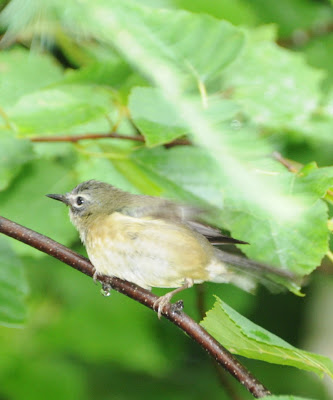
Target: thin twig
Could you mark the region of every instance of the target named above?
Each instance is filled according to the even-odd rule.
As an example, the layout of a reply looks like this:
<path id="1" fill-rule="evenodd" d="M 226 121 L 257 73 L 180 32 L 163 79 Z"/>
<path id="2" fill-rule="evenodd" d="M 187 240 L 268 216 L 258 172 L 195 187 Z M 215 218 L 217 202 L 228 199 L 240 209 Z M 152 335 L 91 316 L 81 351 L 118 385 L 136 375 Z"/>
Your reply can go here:
<path id="1" fill-rule="evenodd" d="M 123 139 L 141 142 L 145 142 L 144 136 L 136 136 L 124 135 L 113 132 L 111 133 L 90 133 L 78 135 L 74 135 L 52 136 L 39 136 L 31 137 L 29 141 L 36 142 L 70 142 L 75 143 L 79 141 L 86 140 L 91 140 L 107 138 Z"/>
<path id="2" fill-rule="evenodd" d="M 131 135 L 125 135 L 114 132 L 109 133 L 90 133 L 78 135 L 73 135 L 51 136 L 40 136 L 30 137 L 30 142 L 67 142 L 76 143 L 83 140 L 93 140 L 109 138 L 135 141 L 144 143 L 146 139 L 142 136 L 138 135 L 137 136 Z M 168 147 L 183 145 L 190 145 L 191 143 L 188 139 L 177 139 L 165 145 Z"/>
<path id="3" fill-rule="evenodd" d="M 162 315 L 176 325 L 191 337 L 198 343 L 221 365 L 233 376 L 252 393 L 254 397 L 259 398 L 269 395 L 270 393 L 263 385 L 220 344 L 202 327 L 184 313 L 178 310 L 174 310 L 172 306 L 166 306 L 163 310 Z M 94 275 L 94 269 L 89 260 L 66 247 L 45 236 L 0 216 L 0 232 L 22 242 L 56 258 L 66 264 L 91 277 Z M 117 278 L 112 278 L 105 276 L 98 276 L 101 283 L 108 284 L 114 289 L 152 309 L 157 296 L 146 290 L 136 285 Z"/>
<path id="4" fill-rule="evenodd" d="M 297 168 L 292 161 L 285 158 L 278 152 L 274 151 L 272 155 L 274 159 L 281 163 L 284 166 L 291 172 L 294 173 L 298 173 L 301 167 Z"/>

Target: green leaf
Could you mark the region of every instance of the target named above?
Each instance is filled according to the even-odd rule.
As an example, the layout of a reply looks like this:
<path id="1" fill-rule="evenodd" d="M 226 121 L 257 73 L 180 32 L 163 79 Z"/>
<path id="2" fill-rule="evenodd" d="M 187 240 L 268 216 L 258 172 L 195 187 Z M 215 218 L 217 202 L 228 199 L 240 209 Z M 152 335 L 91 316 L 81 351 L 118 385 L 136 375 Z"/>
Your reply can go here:
<path id="1" fill-rule="evenodd" d="M 231 98 L 241 104 L 243 109 L 250 118 L 259 125 L 275 129 L 280 128 L 307 120 L 310 114 L 316 110 L 319 105 L 321 97 L 320 84 L 324 76 L 323 72 L 307 65 L 302 55 L 283 49 L 270 41 L 262 39 L 260 31 L 248 32 L 248 38 L 247 45 L 242 54 L 232 65 L 223 72 L 224 89 L 231 89 Z"/>
<path id="2" fill-rule="evenodd" d="M 189 133 L 187 125 L 181 117 L 177 109 L 163 97 L 163 93 L 158 89 L 147 87 L 143 88 L 137 87 L 132 90 L 129 100 L 128 106 L 131 113 L 131 117 L 140 131 L 145 137 L 147 146 L 150 147 L 170 142 L 175 139 Z M 229 120 L 239 111 L 239 107 L 234 103 L 228 100 L 223 99 L 209 98 L 209 102 L 207 108 L 202 111 L 214 120 L 216 124 Z"/>
<path id="3" fill-rule="evenodd" d="M 25 321 L 26 315 L 26 311 L 25 298 L 28 291 L 28 287 L 24 273 L 22 264 L 20 260 L 11 248 L 9 240 L 2 237 L 0 237 L 0 325 L 16 327 L 21 325 Z"/>
<path id="4" fill-rule="evenodd" d="M 129 77 L 131 76 L 132 72 L 131 67 L 122 60 L 117 60 L 113 62 L 108 61 L 102 62 L 96 62 L 86 67 L 75 70 L 71 70 L 67 71 L 65 76 L 61 83 L 65 84 L 84 84 L 82 83 L 91 84 L 102 85 L 112 87 L 121 88 Z"/>
<path id="5" fill-rule="evenodd" d="M 333 91 L 331 88 L 328 92 L 319 108 L 313 114 L 308 116 L 308 118 L 297 119 L 288 123 L 288 128 L 292 136 L 301 136 L 303 137 L 314 146 L 318 146 L 318 143 L 325 146 L 331 145 L 333 138 L 331 132 L 333 128 Z"/>
<path id="6" fill-rule="evenodd" d="M 235 237 L 248 238 L 253 246 L 241 247 L 248 257 L 288 269 L 302 276 L 310 273 L 317 267 L 328 250 L 327 208 L 324 202 L 318 200 L 316 203 L 302 211 L 298 217 L 286 223 L 275 218 L 263 217 L 255 213 L 261 210 L 245 211 L 238 209 L 239 202 L 233 198 L 226 197 L 226 203 L 227 205 L 222 217 L 226 226 L 232 233 Z M 316 246 L 313 246 L 315 237 Z"/>
<path id="7" fill-rule="evenodd" d="M 329 359 L 323 356 L 304 351 L 296 348 L 275 335 L 255 324 L 238 313 L 218 298 L 217 299 L 214 308 L 208 312 L 205 318 L 201 323 L 208 332 L 232 353 L 246 357 L 260 360 L 276 364 L 287 365 L 314 372 L 321 376 L 325 373 L 333 378 L 333 362 Z"/>
<path id="8" fill-rule="evenodd" d="M 180 118 L 175 109 L 163 97 L 162 93 L 156 89 L 152 88 L 143 88 L 137 87 L 132 90 L 129 100 L 129 108 L 131 113 L 131 117 L 138 128 L 145 137 L 147 146 L 154 146 L 169 142 L 188 133 L 186 125 Z"/>
<path id="9" fill-rule="evenodd" d="M 31 52 L 22 48 L 15 48 L 8 51 L 1 51 L 0 54 L 0 107 L 7 107 L 15 103 L 22 96 L 48 86 L 62 78 L 62 70 L 51 56 Z"/>
<path id="10" fill-rule="evenodd" d="M 295 192 L 302 192 L 306 194 L 309 200 L 314 202 L 318 199 L 324 197 L 326 193 L 333 185 L 333 167 L 328 167 L 320 168 L 313 166 L 309 171 L 309 165 L 306 165 L 299 173 L 295 183 L 296 183 Z"/>
<path id="11" fill-rule="evenodd" d="M 0 191 L 5 189 L 9 184 L 12 179 L 16 176 L 26 162 L 30 161 L 34 156 L 31 143 L 27 140 L 22 140 L 13 138 L 5 135 L 9 135 L 9 133 L 3 132 L 0 137 Z"/>
<path id="12" fill-rule="evenodd" d="M 279 164 L 269 160 L 257 161 L 253 168 L 268 179 L 280 190 L 281 195 L 295 192 L 303 203 L 300 207 L 300 216 L 287 222 L 266 214 L 260 207 L 250 206 L 241 198 L 241 187 L 235 190 L 234 186 L 228 185 L 228 181 L 225 176 L 216 174 L 217 167 L 215 161 L 202 149 L 191 147 L 177 147 L 170 149 L 141 150 L 131 155 L 138 165 L 156 181 L 160 181 L 166 196 L 188 201 L 215 208 L 214 218 L 210 222 L 229 230 L 233 236 L 241 240 L 250 241 L 250 246 L 239 246 L 248 257 L 288 269 L 302 276 L 312 272 L 318 265 L 328 249 L 327 207 L 320 199 L 330 185 L 332 170 L 324 168 L 321 173 L 314 171 L 315 177 L 311 178 L 311 172 L 308 177 L 296 176 L 283 170 Z M 312 246 L 315 237 L 316 246 Z"/>
<path id="13" fill-rule="evenodd" d="M 38 232 L 44 234 L 65 245 L 69 244 L 78 236 L 75 230 L 70 223 L 66 207 L 58 202 L 54 202 L 45 196 L 47 193 L 64 193 L 72 189 L 77 184 L 74 175 L 63 160 L 59 162 L 41 159 L 28 164 L 6 191 L 0 192 L 0 207 L 2 215 Z M 17 241 L 13 241 L 13 247 L 24 254 L 32 254 L 39 257 L 42 253 L 31 247 Z"/>
<path id="14" fill-rule="evenodd" d="M 321 35 L 316 38 L 312 38 L 312 40 L 309 40 L 304 49 L 304 53 L 310 65 L 323 70 L 327 72 L 323 86 L 325 91 L 332 88 L 333 82 L 333 61 L 330 55 L 333 50 L 333 39 L 332 35 Z"/>
<path id="15" fill-rule="evenodd" d="M 237 56 L 242 47 L 244 39 L 242 32 L 225 21 L 218 20 L 203 14 L 199 15 L 193 14 L 183 11 L 155 10 L 151 10 L 133 6 L 130 2 L 125 2 L 123 8 L 115 9 L 115 15 L 117 15 L 122 19 L 127 14 L 129 18 L 137 17 L 141 18 L 144 25 L 132 26 L 132 33 L 137 29 L 138 34 L 146 24 L 154 33 L 153 41 L 157 40 L 161 46 L 161 55 L 168 58 L 170 62 L 177 64 L 181 69 L 205 82 L 211 80 L 219 74 L 222 68 L 231 63 Z M 198 51 L 197 43 L 201 42 L 200 51 Z M 184 32 L 191 32 L 191 35 L 184 35 Z M 168 24 L 163 23 L 168 20 Z"/>
<path id="16" fill-rule="evenodd" d="M 251 0 L 251 8 L 256 14 L 261 23 L 273 23 L 278 25 L 280 36 L 290 38 L 297 31 L 302 32 L 317 28 L 316 27 L 319 22 L 325 26 L 329 22 L 332 15 L 332 11 L 326 3 L 297 0 L 283 0 L 278 3 L 276 2 L 268 2 L 265 0 Z M 294 41 L 298 44 L 297 40 Z"/>
<path id="17" fill-rule="evenodd" d="M 60 133 L 97 119 L 101 117 L 106 117 L 108 113 L 112 110 L 112 99 L 110 90 L 84 85 L 65 85 L 55 87 L 51 89 L 39 91 L 22 97 L 14 106 L 6 110 L 8 116 L 20 134 L 35 134 Z"/>
<path id="18" fill-rule="evenodd" d="M 75 165 L 75 169 L 77 173 L 79 182 L 94 179 L 107 182 L 111 182 L 115 186 L 127 191 L 134 193 L 139 193 L 139 190 L 126 178 L 126 174 L 123 174 L 116 166 L 114 161 L 107 157 L 102 156 L 106 154 L 101 149 L 99 145 L 95 143 L 85 145 L 85 150 L 89 152 L 94 152 L 97 156 L 91 156 L 84 154 L 79 154 L 77 163 Z M 136 183 L 138 183 L 138 175 L 137 177 Z M 127 174 L 128 172 L 128 168 L 126 168 Z"/>
<path id="19" fill-rule="evenodd" d="M 221 71 L 237 57 L 243 45 L 244 36 L 241 30 L 237 29 L 227 22 L 218 20 L 210 16 L 202 14 L 198 15 L 182 11 L 173 11 L 162 9 L 156 10 L 138 6 L 130 1 L 125 1 L 120 5 L 116 2 L 101 2 L 94 8 L 87 7 L 82 11 L 88 13 L 82 18 L 93 23 L 95 17 L 100 21 L 98 25 L 91 25 L 99 38 L 105 37 L 108 42 L 116 42 L 117 47 L 122 44 L 118 40 L 118 33 L 112 38 L 108 36 L 113 29 L 114 17 L 120 25 L 125 25 L 130 29 L 128 33 L 135 36 L 138 41 L 145 44 L 148 51 L 154 55 L 154 61 L 163 59 L 166 65 L 172 64 L 186 75 L 192 82 L 189 86 L 189 81 L 183 83 L 188 87 L 193 87 L 193 83 L 203 82 L 207 83 L 215 79 Z M 150 65 L 149 69 L 158 68 L 158 65 Z M 184 32 L 190 32 L 190 35 L 184 35 Z M 200 51 L 198 51 L 198 43 L 200 43 Z M 110 24 L 110 17 L 113 22 Z M 132 50 L 135 52 L 135 46 Z"/>
<path id="20" fill-rule="evenodd" d="M 217 18 L 226 20 L 236 25 L 254 25 L 257 20 L 256 16 L 252 9 L 252 6 L 245 1 L 241 0 L 222 0 L 218 1 L 212 0 L 205 0 L 204 2 L 200 0 L 170 0 L 170 3 L 180 8 L 196 13 L 202 13 L 209 14 Z"/>

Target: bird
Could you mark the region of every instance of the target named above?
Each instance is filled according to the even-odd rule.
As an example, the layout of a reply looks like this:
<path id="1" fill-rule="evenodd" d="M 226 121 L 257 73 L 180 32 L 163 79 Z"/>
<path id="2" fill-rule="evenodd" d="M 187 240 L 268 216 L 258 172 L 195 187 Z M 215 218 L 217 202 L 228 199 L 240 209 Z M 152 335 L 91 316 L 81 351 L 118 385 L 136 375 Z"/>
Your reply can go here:
<path id="1" fill-rule="evenodd" d="M 221 283 L 231 283 L 247 291 L 252 291 L 259 280 L 271 288 L 279 286 L 271 276 L 277 276 L 291 281 L 294 277 L 292 273 L 285 269 L 280 269 L 224 251 L 220 247 L 226 244 L 248 245 L 247 242 L 226 236 L 217 228 L 203 222 L 203 211 L 196 206 L 179 203 L 168 199 L 140 194 L 132 194 L 107 183 L 95 180 L 89 180 L 79 184 L 70 192 L 63 194 L 47 194 L 48 197 L 62 202 L 69 207 L 70 220 L 78 231 L 94 269 L 94 278 L 103 275 L 119 278 L 133 283 L 149 290 L 153 288 L 170 288 L 174 289 L 156 299 L 153 307 L 159 318 L 175 294 L 196 284 L 207 281 Z"/>

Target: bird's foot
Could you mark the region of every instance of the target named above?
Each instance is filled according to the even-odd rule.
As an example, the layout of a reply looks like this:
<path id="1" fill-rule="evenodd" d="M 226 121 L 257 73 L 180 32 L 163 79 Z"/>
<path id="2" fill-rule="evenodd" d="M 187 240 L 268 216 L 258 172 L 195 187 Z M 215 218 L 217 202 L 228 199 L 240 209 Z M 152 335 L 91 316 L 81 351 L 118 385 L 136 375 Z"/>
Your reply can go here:
<path id="1" fill-rule="evenodd" d="M 165 310 L 165 308 L 168 304 L 170 307 L 170 311 L 173 312 L 179 313 L 183 310 L 184 306 L 183 300 L 180 300 L 175 303 L 171 304 L 170 305 L 170 301 L 173 295 L 172 291 L 171 293 L 167 293 L 167 294 L 158 298 L 153 304 L 153 309 L 158 312 L 157 313 L 159 319 L 161 319 L 162 314 Z"/>
<path id="2" fill-rule="evenodd" d="M 159 297 L 153 304 L 153 310 L 157 311 L 158 318 L 161 319 L 162 313 L 163 312 L 165 307 L 170 304 L 170 299 L 171 301 L 172 296 L 171 292 Z"/>
<path id="3" fill-rule="evenodd" d="M 153 304 L 153 310 L 157 310 L 158 318 L 160 319 L 162 315 L 162 312 L 164 312 L 164 308 L 169 304 L 170 306 L 170 310 L 173 312 L 180 313 L 184 307 L 183 302 L 182 300 L 178 301 L 174 304 L 170 304 L 170 301 L 173 296 L 178 293 L 188 288 L 193 286 L 193 280 L 189 278 L 185 278 L 184 280 L 184 284 L 180 287 L 158 298 Z"/>

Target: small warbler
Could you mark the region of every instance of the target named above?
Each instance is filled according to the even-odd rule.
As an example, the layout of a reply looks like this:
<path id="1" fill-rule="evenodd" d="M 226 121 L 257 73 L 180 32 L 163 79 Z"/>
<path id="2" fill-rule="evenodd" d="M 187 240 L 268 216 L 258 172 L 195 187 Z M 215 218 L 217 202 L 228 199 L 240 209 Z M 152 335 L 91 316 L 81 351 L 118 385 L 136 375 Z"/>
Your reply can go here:
<path id="1" fill-rule="evenodd" d="M 254 288 L 258 280 L 275 285 L 270 279 L 273 274 L 289 279 L 293 278 L 292 274 L 285 270 L 280 270 L 221 250 L 213 246 L 233 243 L 246 244 L 245 242 L 225 236 L 217 229 L 202 223 L 200 219 L 201 212 L 197 208 L 176 203 L 169 200 L 151 196 L 130 194 L 104 182 L 89 180 L 78 185 L 71 192 L 64 194 L 47 194 L 48 197 L 61 201 L 69 206 L 70 219 L 79 232 L 80 237 L 86 248 L 89 257 L 95 269 L 95 279 L 100 275 L 116 277 L 129 281 L 149 290 L 153 287 L 168 288 L 177 288 L 158 299 L 154 305 L 160 317 L 164 307 L 168 304 L 175 293 L 190 287 L 195 283 L 201 283 L 205 281 L 231 283 L 249 291 Z"/>

